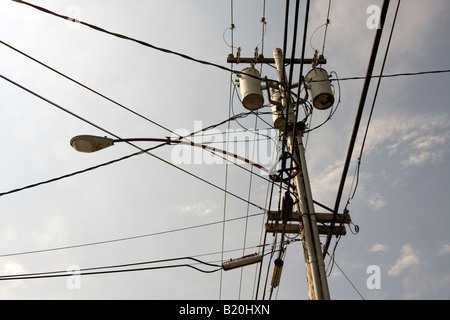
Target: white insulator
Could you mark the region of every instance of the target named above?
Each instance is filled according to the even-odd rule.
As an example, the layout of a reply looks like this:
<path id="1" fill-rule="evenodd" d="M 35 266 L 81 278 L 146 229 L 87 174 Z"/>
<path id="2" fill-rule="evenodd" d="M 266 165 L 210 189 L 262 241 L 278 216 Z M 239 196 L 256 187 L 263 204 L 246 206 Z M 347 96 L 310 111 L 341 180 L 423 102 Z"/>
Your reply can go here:
<path id="1" fill-rule="evenodd" d="M 308 73 L 305 78 L 307 84 L 311 92 L 312 99 L 314 107 L 318 109 L 323 110 L 330 108 L 334 102 L 334 96 L 328 74 L 324 69 L 320 68 L 315 68 Z"/>
<path id="2" fill-rule="evenodd" d="M 262 107 L 264 103 L 264 99 L 261 86 L 260 74 L 254 67 L 249 67 L 244 69 L 243 69 L 239 75 L 239 84 L 241 93 L 242 101 L 244 107 L 252 111 L 258 109 Z"/>

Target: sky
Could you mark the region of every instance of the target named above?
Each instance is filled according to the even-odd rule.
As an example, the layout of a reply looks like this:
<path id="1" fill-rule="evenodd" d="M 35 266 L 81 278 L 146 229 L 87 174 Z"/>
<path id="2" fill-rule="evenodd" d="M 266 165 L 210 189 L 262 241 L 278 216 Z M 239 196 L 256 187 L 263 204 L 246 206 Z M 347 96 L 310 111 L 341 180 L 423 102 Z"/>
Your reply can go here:
<path id="1" fill-rule="evenodd" d="M 212 65 L 206 65 L 107 34 L 12 1 L 0 1 L 0 143 L 2 150 L 0 173 L 0 276 L 75 270 L 131 264 L 133 268 L 160 267 L 156 269 L 103 274 L 9 280 L 0 277 L 0 299 L 194 299 L 198 300 L 239 299 L 257 299 L 308 300 L 308 293 L 303 250 L 298 237 L 291 236 L 284 255 L 284 265 L 279 288 L 263 287 L 274 266 L 269 254 L 275 239 L 269 233 L 264 241 L 264 209 L 269 208 L 270 188 L 266 173 L 244 162 L 228 161 L 197 148 L 168 145 L 105 166 L 34 187 L 23 188 L 109 162 L 141 150 L 124 142 L 95 153 L 79 153 L 70 147 L 70 138 L 82 134 L 127 138 L 174 138 L 214 126 L 191 140 L 225 149 L 230 138 L 229 151 L 269 168 L 277 155 L 277 132 L 271 128 L 272 120 L 267 94 L 259 118 L 253 114 L 229 121 L 230 116 L 248 112 L 242 105 L 236 75 Z M 327 256 L 325 260 L 331 299 L 350 300 L 450 299 L 449 173 L 450 125 L 448 84 L 449 72 L 382 78 L 362 154 L 357 188 L 347 207 L 352 219 L 345 236 L 330 242 L 334 260 Z M 29 1 L 48 10 L 216 65 L 241 71 L 249 65 L 227 63 L 226 57 L 241 47 L 241 57 L 253 57 L 256 47 L 267 58 L 273 57 L 273 48 L 283 48 L 285 4 L 275 0 L 217 1 L 118 1 Z M 371 5 L 382 6 L 382 1 L 370 0 L 331 1 L 325 47 L 323 43 L 329 0 L 311 1 L 305 57 L 312 58 L 316 49 L 328 60 L 323 67 L 331 76 L 338 108 L 330 120 L 304 137 L 308 170 L 314 200 L 328 207 L 334 207 L 364 82 L 344 78 L 365 77 L 376 30 L 369 27 Z M 410 0 L 401 2 L 383 73 L 389 75 L 448 69 L 450 2 Z M 340 206 L 341 213 L 350 195 L 377 82 L 375 77 L 370 86 Z M 265 257 L 261 265 L 226 271 L 195 262 L 192 258 L 213 264 L 261 251 L 265 242 Z M 391 1 L 373 73 L 380 74 L 398 1 Z M 286 55 L 292 52 L 295 0 L 290 2 Z M 14 48 L 102 94 L 103 98 L 10 48 Z M 296 57 L 301 55 L 305 2 L 301 0 Z M 314 128 L 326 120 L 330 111 L 315 110 L 308 124 Z M 257 65 L 263 78 L 276 79 L 276 70 L 270 65 Z M 142 150 L 156 145 L 150 142 L 135 142 Z M 272 195 L 271 209 L 276 208 L 279 190 Z M 300 71 L 296 65 L 294 80 Z"/>

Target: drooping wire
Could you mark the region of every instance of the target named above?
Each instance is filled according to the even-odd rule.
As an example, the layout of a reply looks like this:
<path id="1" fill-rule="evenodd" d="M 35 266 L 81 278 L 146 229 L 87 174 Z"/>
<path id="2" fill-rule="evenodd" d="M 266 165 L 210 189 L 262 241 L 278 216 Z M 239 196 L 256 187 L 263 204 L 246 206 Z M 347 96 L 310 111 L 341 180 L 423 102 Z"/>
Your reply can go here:
<path id="1" fill-rule="evenodd" d="M 245 219 L 244 235 L 243 244 L 243 250 L 242 255 L 245 256 L 245 250 L 247 239 L 248 223 L 248 219 Z M 249 177 L 248 199 L 250 202 L 252 190 L 253 175 L 251 173 Z M 238 298 L 240 300 L 242 284 L 242 279 L 244 270 L 245 269 L 241 268 L 239 289 Z M 256 147 L 256 143 L 254 143 L 253 146 L 253 150 L 251 159 L 253 159 Z M 250 207 L 251 206 L 247 205 L 246 214 L 247 217 L 249 214 Z M 258 117 L 255 117 L 255 129 L 256 131 L 258 121 Z M 253 171 L 253 168 L 250 169 Z"/>
<path id="2" fill-rule="evenodd" d="M 331 2 L 333 1 L 329 0 L 328 10 L 327 13 L 327 17 L 325 27 L 324 38 L 323 40 L 322 55 L 324 55 L 326 39 L 327 35 L 328 27 L 330 23 L 330 16 Z"/>
<path id="3" fill-rule="evenodd" d="M 118 242 L 133 240 L 157 236 L 169 234 L 184 231 L 206 227 L 207 227 L 219 224 L 224 224 L 226 223 L 264 215 L 264 213 L 262 212 L 239 217 L 231 218 L 224 220 L 217 221 L 196 225 L 190 226 L 174 229 L 150 233 L 132 236 L 113 239 L 93 242 L 87 243 L 77 244 L 66 246 L 26 251 L 9 253 L 4 254 L 0 254 L 0 258 L 33 254 L 49 252 L 64 250 L 101 245 Z"/>
<path id="4" fill-rule="evenodd" d="M 336 265 L 341 272 L 344 276 L 346 279 L 357 293 L 363 300 L 365 300 L 361 293 L 360 292 L 349 278 L 344 272 L 341 267 L 337 264 L 335 260 L 334 255 L 330 255 L 328 252 L 327 255 L 329 255 L 331 260 L 333 261 L 333 265 Z"/>
<path id="5" fill-rule="evenodd" d="M 20 50 L 0 40 L 0 43 L 21 54 L 26 57 L 50 70 L 67 79 L 84 88 L 105 99 L 130 112 L 171 133 L 176 136 L 176 133 L 164 126 L 140 114 L 120 103 L 91 88 L 76 80 L 42 62 L 34 58 Z M 224 122 L 199 130 L 198 132 L 202 132 L 216 127 L 222 124 L 228 120 L 225 120 Z M 208 149 L 205 150 L 217 156 L 221 157 L 228 162 L 230 162 L 230 160 L 224 156 L 214 152 Z M 238 123 L 237 119 L 246 116 L 246 115 L 242 113 L 235 116 L 234 120 Z M 244 170 L 249 171 L 247 168 L 243 167 L 236 163 L 234 164 Z M 255 172 L 253 174 L 257 175 L 262 178 L 266 179 Z M 196 131 L 189 136 L 192 136 L 197 133 Z"/>
<path id="6" fill-rule="evenodd" d="M 230 19 L 231 41 L 231 53 L 234 57 L 234 31 L 235 27 L 234 20 L 234 9 L 233 0 L 230 0 Z M 233 72 L 230 72 L 229 98 L 228 101 L 228 117 L 231 117 L 232 113 L 233 93 L 232 81 L 233 77 Z M 223 223 L 222 226 L 221 256 L 222 262 L 225 248 L 225 223 Z M 229 166 L 227 161 L 225 168 L 224 189 L 227 190 L 228 188 L 228 182 Z M 223 221 L 227 220 L 226 219 L 227 203 L 227 192 L 224 192 L 223 209 Z M 222 296 L 223 275 L 223 271 L 221 271 L 219 281 L 219 300 L 221 300 Z M 228 122 L 227 139 L 229 141 L 230 124 Z M 233 70 L 234 66 L 232 62 L 230 69 Z M 228 143 L 226 149 L 228 151 Z"/>
<path id="7" fill-rule="evenodd" d="M 323 27 L 325 27 L 323 42 L 321 55 L 323 56 L 324 54 L 326 39 L 327 35 L 328 27 L 330 23 L 330 19 L 329 18 L 330 16 L 331 0 L 329 0 L 327 15 L 326 22 L 317 27 L 312 33 L 312 34 L 310 37 L 310 46 L 313 50 L 314 51 L 319 51 L 313 46 L 312 41 L 312 40 L 317 31 Z"/>
<path id="8" fill-rule="evenodd" d="M 33 61 L 65 78 L 74 83 L 82 87 L 116 105 L 128 111 L 149 122 L 169 132 L 174 134 L 174 132 L 166 127 L 152 120 L 116 101 L 112 99 L 84 84 L 74 79 L 42 62 L 38 60 L 18 49 L 8 44 L 1 40 L 0 39 L 0 43 L 13 50 Z"/>
<path id="9" fill-rule="evenodd" d="M 93 267 L 70 271 L 65 270 L 63 271 L 53 271 L 33 273 L 22 274 L 6 275 L 0 276 L 0 281 L 11 280 L 15 280 L 38 279 L 73 276 L 75 274 L 80 276 L 105 274 L 129 272 L 174 268 L 179 267 L 188 267 L 203 273 L 215 273 L 223 268 L 219 265 L 208 263 L 192 257 L 178 257 L 180 258 L 175 258 L 133 263 L 97 267 Z M 167 262 L 178 261 L 180 260 L 191 260 L 204 265 L 216 268 L 212 270 L 203 270 L 191 264 L 186 264 L 166 265 L 154 267 L 148 267 L 128 269 L 128 268 L 140 265 L 160 263 Z M 105 269 L 117 269 L 119 270 L 103 270 Z M 125 269 L 118 269 L 119 268 L 127 268 Z"/>
<path id="10" fill-rule="evenodd" d="M 230 72 L 237 74 L 244 74 L 249 77 L 255 78 L 262 81 L 266 79 L 261 78 L 254 75 L 245 73 L 228 68 L 221 65 L 191 57 L 185 54 L 174 51 L 156 46 L 144 41 L 133 38 L 119 33 L 113 32 L 92 24 L 79 20 L 77 20 L 65 15 L 59 14 L 47 9 L 24 1 L 18 0 L 12 0 L 18 3 L 26 5 L 45 13 L 58 17 L 71 22 L 86 26 L 97 31 L 101 32 L 117 37 L 121 39 L 128 40 L 161 52 L 177 56 L 187 60 L 195 62 L 200 64 L 214 67 L 225 71 Z M 276 83 L 276 80 L 271 80 Z"/>
<path id="11" fill-rule="evenodd" d="M 150 151 L 168 144 L 170 140 L 166 142 L 150 148 L 144 149 L 130 142 L 125 140 L 129 144 L 139 149 L 141 151 L 99 165 L 82 170 L 45 181 L 34 184 L 17 189 L 6 192 L 0 194 L 2 196 L 27 189 L 45 184 L 59 180 L 89 171 L 111 164 L 145 153 L 161 161 L 206 183 L 237 198 L 245 201 L 243 198 L 220 187 L 203 178 L 184 169 L 162 158 L 150 153 Z M 87 120 L 65 108 L 48 99 L 25 87 L 2 75 L 0 75 L 1 78 L 13 84 L 39 98 L 65 112 L 85 122 L 106 133 L 119 139 L 121 138 L 101 127 Z M 265 209 L 253 203 L 251 204 L 262 210 Z"/>
<path id="12" fill-rule="evenodd" d="M 398 73 L 394 74 L 378 75 L 372 76 L 369 78 L 388 78 L 404 76 L 412 76 L 423 75 L 432 74 L 449 73 L 450 69 L 446 69 L 442 70 L 432 70 L 428 71 L 410 72 Z M 363 80 L 366 78 L 361 76 L 356 76 L 358 77 L 350 77 L 340 78 L 339 81 L 356 80 Z M 335 81 L 338 79 L 330 79 L 330 81 Z"/>
<path id="13" fill-rule="evenodd" d="M 264 55 L 264 47 L 265 37 L 267 30 L 266 11 L 266 0 L 263 0 L 262 18 L 261 18 L 260 22 L 262 23 L 262 27 L 261 38 L 260 43 L 257 45 L 256 50 L 261 46 L 261 55 Z"/>
<path id="14" fill-rule="evenodd" d="M 368 132 L 374 109 L 378 94 L 386 62 L 391 42 L 400 6 L 401 0 L 398 0 L 397 6 L 393 21 L 385 53 L 382 64 L 381 69 L 373 99 L 371 108 L 367 122 L 363 139 L 359 155 L 352 187 L 353 191 L 350 190 L 350 194 L 345 207 L 346 210 L 350 202 L 354 198 L 359 182 L 359 177 L 360 173 L 361 161 Z M 355 184 L 353 188 L 353 183 Z"/>

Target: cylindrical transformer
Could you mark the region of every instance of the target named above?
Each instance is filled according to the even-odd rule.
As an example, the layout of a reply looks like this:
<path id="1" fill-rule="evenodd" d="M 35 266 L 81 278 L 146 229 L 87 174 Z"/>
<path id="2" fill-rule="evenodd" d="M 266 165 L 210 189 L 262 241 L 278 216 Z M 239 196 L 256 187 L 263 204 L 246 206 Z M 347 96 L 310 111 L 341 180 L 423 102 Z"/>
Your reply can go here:
<path id="1" fill-rule="evenodd" d="M 280 282 L 282 269 L 284 262 L 279 258 L 277 258 L 274 262 L 274 269 L 271 282 L 271 286 L 274 288 L 278 287 L 278 286 Z"/>
<path id="2" fill-rule="evenodd" d="M 243 69 L 239 75 L 239 82 L 242 100 L 244 107 L 252 111 L 258 109 L 262 107 L 264 103 L 264 98 L 262 93 L 261 82 L 258 78 L 260 78 L 260 73 L 253 67 L 249 67 L 244 69 Z"/>
<path id="3" fill-rule="evenodd" d="M 329 79 L 328 74 L 325 69 L 319 68 L 315 68 L 308 73 L 305 78 L 306 82 L 309 87 L 311 94 L 314 107 L 318 109 L 323 110 L 330 108 L 334 102 L 334 96 Z"/>

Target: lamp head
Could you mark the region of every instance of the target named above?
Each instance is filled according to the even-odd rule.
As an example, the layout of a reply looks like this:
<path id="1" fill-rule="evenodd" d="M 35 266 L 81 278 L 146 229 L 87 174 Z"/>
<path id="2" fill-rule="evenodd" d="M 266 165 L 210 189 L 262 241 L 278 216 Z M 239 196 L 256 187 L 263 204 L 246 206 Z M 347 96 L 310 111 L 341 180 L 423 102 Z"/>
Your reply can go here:
<path id="1" fill-rule="evenodd" d="M 108 147 L 113 145 L 114 143 L 113 139 L 105 137 L 94 136 L 90 135 L 80 135 L 74 137 L 70 140 L 70 144 L 76 151 L 88 153 L 94 152 Z"/>

